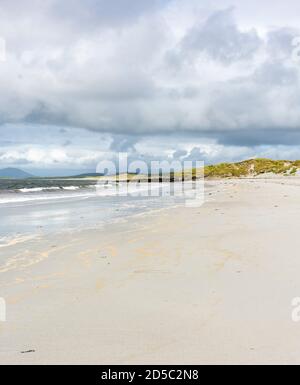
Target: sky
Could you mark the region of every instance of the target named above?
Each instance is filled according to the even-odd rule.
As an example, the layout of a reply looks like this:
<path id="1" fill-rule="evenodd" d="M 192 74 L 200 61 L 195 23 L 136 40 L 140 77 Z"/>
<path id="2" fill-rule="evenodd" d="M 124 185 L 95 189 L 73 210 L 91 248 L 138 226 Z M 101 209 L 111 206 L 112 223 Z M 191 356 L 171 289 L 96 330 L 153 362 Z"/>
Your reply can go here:
<path id="1" fill-rule="evenodd" d="M 158 160 L 162 159 L 199 160 L 209 163 L 241 160 L 254 157 L 267 157 L 279 159 L 300 159 L 300 2 L 295 0 L 214 0 L 63 0 L 0 0 L 0 167 L 18 167 L 39 175 L 62 175 L 95 170 L 98 161 L 114 159 L 119 152 L 127 152 L 132 159 Z"/>

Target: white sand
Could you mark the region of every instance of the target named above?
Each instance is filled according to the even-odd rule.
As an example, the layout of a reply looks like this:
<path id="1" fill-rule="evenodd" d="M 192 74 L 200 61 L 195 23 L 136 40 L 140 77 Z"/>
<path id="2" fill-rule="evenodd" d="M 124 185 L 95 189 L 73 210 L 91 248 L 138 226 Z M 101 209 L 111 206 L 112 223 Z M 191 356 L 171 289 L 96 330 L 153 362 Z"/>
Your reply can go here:
<path id="1" fill-rule="evenodd" d="M 0 363 L 42 364 L 63 363 L 116 364 L 142 364 L 160 363 L 164 364 L 239 363 L 300 363 L 300 324 L 291 321 L 291 299 L 300 296 L 300 185 L 291 179 L 272 181 L 268 180 L 215 182 L 217 194 L 209 197 L 210 201 L 200 208 L 169 209 L 153 215 L 131 219 L 128 223 L 110 225 L 104 229 L 31 240 L 1 249 L 0 262 L 0 295 L 7 300 L 7 323 L 0 323 Z M 34 350 L 31 354 L 20 352 Z"/>

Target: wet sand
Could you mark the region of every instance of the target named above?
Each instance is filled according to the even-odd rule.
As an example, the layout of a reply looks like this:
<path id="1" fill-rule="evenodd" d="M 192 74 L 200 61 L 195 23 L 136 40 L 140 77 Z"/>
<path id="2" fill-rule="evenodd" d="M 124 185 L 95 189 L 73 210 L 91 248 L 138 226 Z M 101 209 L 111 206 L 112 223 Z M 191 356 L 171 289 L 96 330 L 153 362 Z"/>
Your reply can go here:
<path id="1" fill-rule="evenodd" d="M 130 218 L 125 222 L 106 225 L 103 229 L 75 232 L 26 240 L 0 249 L 0 297 L 5 298 L 7 305 L 7 322 L 0 322 L 0 364 L 78 364 L 207 364 L 300 363 L 300 324 L 291 321 L 292 298 L 300 296 L 300 182 L 288 178 L 283 180 L 251 180 L 214 182 L 214 193 L 208 196 L 208 201 L 200 208 L 175 208 Z"/>

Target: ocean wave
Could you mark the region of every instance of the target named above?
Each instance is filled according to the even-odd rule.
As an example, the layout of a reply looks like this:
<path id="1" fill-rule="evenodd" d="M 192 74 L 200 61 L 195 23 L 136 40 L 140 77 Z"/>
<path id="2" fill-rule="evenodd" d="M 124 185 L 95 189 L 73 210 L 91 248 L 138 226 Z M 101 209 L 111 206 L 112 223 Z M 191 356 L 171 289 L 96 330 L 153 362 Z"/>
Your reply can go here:
<path id="1" fill-rule="evenodd" d="M 130 196 L 134 197 L 143 196 L 141 197 L 150 196 L 156 197 L 164 193 L 164 196 L 171 196 L 170 187 L 180 192 L 182 186 L 175 184 L 171 186 L 169 183 L 153 183 L 150 185 L 147 183 L 133 184 L 135 183 L 113 185 L 109 184 L 102 184 L 83 186 L 62 186 L 22 188 L 13 192 L 5 193 L 0 193 L 0 205 L 7 204 L 20 204 L 28 202 L 35 202 L 72 199 L 80 199 L 98 197 L 100 198 L 118 196 Z"/>
<path id="2" fill-rule="evenodd" d="M 12 194 L 9 196 L 0 197 L 0 205 L 3 204 L 14 204 L 30 202 L 42 201 L 61 200 L 79 198 L 86 198 L 95 196 L 95 193 L 81 193 L 79 194 L 65 194 L 53 195 L 49 194 L 39 195 L 29 195 L 31 196 L 25 195 L 27 196 L 23 195 Z"/>
<path id="3" fill-rule="evenodd" d="M 61 187 L 57 187 L 59 186 L 55 187 L 44 187 L 28 188 L 23 188 L 16 190 L 23 193 L 30 193 L 46 191 L 51 191 L 56 190 L 56 191 L 61 189 Z"/>
<path id="4" fill-rule="evenodd" d="M 46 191 L 44 192 L 51 191 L 58 191 L 60 190 L 73 191 L 77 190 L 81 188 L 81 186 L 55 186 L 51 187 L 41 187 L 23 188 L 16 190 L 23 193 L 30 193 L 41 192 Z M 88 185 L 87 187 L 89 187 Z"/>
<path id="5" fill-rule="evenodd" d="M 71 191 L 75 191 L 81 188 L 79 187 L 81 186 L 65 186 L 67 187 L 63 187 L 63 190 Z"/>

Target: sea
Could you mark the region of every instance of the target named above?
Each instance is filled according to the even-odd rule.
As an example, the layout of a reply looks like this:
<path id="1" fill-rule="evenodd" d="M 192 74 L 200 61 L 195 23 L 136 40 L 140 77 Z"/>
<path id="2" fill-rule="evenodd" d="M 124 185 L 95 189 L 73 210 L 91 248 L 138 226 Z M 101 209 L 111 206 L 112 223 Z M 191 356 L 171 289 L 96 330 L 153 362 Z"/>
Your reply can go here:
<path id="1" fill-rule="evenodd" d="M 186 200 L 186 191 L 183 192 L 181 183 L 143 183 L 137 184 L 101 182 L 87 179 L 50 179 L 41 178 L 37 179 L 14 180 L 0 179 L 0 248 L 8 245 L 13 241 L 44 234 L 101 227 L 107 223 L 120 220 L 125 220 L 131 216 L 185 204 Z M 185 190 L 190 191 L 194 188 L 185 186 Z"/>

